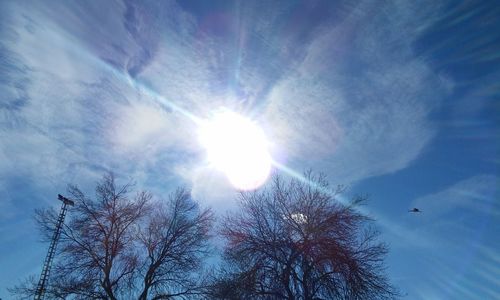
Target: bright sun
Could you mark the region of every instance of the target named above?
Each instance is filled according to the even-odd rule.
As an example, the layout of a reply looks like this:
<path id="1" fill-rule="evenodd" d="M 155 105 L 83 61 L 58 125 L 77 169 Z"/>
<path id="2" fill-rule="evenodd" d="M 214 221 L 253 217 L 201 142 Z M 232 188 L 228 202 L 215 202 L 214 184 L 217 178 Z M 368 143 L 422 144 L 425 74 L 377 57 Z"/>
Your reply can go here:
<path id="1" fill-rule="evenodd" d="M 251 190 L 257 188 L 265 182 L 269 175 L 271 170 L 271 157 L 267 148 L 268 144 L 264 132 L 252 121 L 236 113 L 225 110 L 214 115 L 212 119 L 203 122 L 199 129 L 199 138 L 201 143 L 206 149 L 209 162 L 216 168 L 225 174 L 233 186 L 242 190 Z"/>

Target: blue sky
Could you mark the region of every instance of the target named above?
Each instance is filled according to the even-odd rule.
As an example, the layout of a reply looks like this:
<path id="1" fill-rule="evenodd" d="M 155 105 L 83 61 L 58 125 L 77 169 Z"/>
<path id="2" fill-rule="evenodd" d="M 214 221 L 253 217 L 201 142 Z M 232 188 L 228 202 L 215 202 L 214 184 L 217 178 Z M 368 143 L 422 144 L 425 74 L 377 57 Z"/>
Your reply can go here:
<path id="1" fill-rule="evenodd" d="M 333 184 L 347 184 L 351 192 L 371 195 L 366 209 L 376 220 L 391 251 L 387 260 L 388 274 L 409 299 L 500 299 L 500 194 L 500 5 L 494 1 L 357 1 L 115 1 L 1 1 L 0 14 L 0 297 L 8 298 L 6 288 L 29 274 L 39 275 L 47 246 L 40 243 L 32 218 L 34 208 L 57 206 L 56 195 L 65 191 L 67 183 L 74 183 L 89 191 L 106 170 L 113 170 L 123 181 L 133 177 L 138 186 L 162 196 L 179 184 L 191 187 L 194 198 L 221 213 L 234 206 L 234 192 L 226 178 L 206 165 L 193 118 L 207 118 L 212 111 L 224 106 L 258 122 L 272 142 L 272 158 L 298 173 L 307 168 L 326 173 Z M 406 211 L 417 206 L 424 212 L 414 216 Z"/>

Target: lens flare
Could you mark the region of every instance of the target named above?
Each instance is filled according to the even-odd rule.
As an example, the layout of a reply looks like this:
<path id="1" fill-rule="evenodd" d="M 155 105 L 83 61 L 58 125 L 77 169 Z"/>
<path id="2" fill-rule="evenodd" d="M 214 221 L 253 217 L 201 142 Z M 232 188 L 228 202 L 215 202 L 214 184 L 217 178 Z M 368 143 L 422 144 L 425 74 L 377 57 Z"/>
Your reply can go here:
<path id="1" fill-rule="evenodd" d="M 225 110 L 214 115 L 212 119 L 201 122 L 199 129 L 199 138 L 200 142 L 206 149 L 208 161 L 217 169 L 223 172 L 234 187 L 243 190 L 250 190 L 255 189 L 262 185 L 268 178 L 271 170 L 271 164 L 272 160 L 268 150 L 268 144 L 264 133 L 260 127 L 252 121 L 236 113 Z"/>

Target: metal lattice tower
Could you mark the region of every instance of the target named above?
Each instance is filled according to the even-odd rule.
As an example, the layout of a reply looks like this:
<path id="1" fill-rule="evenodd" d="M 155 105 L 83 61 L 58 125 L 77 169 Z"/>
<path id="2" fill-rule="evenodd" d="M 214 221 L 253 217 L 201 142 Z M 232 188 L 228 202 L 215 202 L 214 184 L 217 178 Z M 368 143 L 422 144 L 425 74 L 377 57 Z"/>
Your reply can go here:
<path id="1" fill-rule="evenodd" d="M 54 232 L 43 266 L 42 272 L 37 287 L 34 299 L 36 300 L 40 300 L 44 299 L 46 288 L 50 273 L 51 265 L 55 252 L 60 233 L 65 217 L 67 209 L 67 205 L 74 206 L 74 202 L 73 201 L 58 194 L 58 200 L 63 202 Z"/>

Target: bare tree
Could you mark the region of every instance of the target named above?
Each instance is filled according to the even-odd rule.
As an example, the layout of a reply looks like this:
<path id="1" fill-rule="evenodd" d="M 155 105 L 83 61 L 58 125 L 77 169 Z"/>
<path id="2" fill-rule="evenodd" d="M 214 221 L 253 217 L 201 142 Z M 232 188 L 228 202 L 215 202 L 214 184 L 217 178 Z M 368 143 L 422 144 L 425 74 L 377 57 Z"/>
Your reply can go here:
<path id="1" fill-rule="evenodd" d="M 209 232 L 213 219 L 210 209 L 201 211 L 196 203 L 191 199 L 188 191 L 181 189 L 171 195 L 166 204 L 152 200 L 152 196 L 146 192 L 140 192 L 131 198 L 131 185 L 117 186 L 112 174 L 107 174 L 97 186 L 95 199 L 91 199 L 75 186 L 70 186 L 68 190 L 75 205 L 68 215 L 69 219 L 62 229 L 55 263 L 46 293 L 47 297 L 52 299 L 165 299 L 194 294 L 196 289 L 194 272 L 199 269 L 203 257 L 207 252 Z M 49 240 L 58 216 L 54 210 L 41 210 L 36 212 L 36 219 L 45 239 Z M 33 294 L 33 280 L 12 289 L 11 292 L 19 296 L 28 296 Z"/>
<path id="2" fill-rule="evenodd" d="M 178 189 L 170 198 L 166 206 L 158 205 L 148 222 L 146 227 L 140 231 L 140 242 L 143 247 L 145 256 L 142 270 L 143 287 L 139 299 L 144 300 L 151 294 L 151 299 L 168 299 L 178 296 L 185 296 L 200 294 L 199 284 L 193 271 L 199 270 L 202 263 L 209 251 L 208 238 L 210 229 L 213 223 L 213 213 L 207 209 L 200 211 L 198 205 L 190 199 L 190 194 L 184 189 Z"/>
<path id="3" fill-rule="evenodd" d="M 131 185 L 117 186 L 112 174 L 107 174 L 97 186 L 95 199 L 89 199 L 77 186 L 69 186 L 68 191 L 76 206 L 71 211 L 69 220 L 62 228 L 57 261 L 52 272 L 51 285 L 52 290 L 60 293 L 69 295 L 73 294 L 100 299 L 118 299 L 120 294 L 128 290 L 138 262 L 138 256 L 134 248 L 135 236 L 134 225 L 142 219 L 150 209 L 148 205 L 151 198 L 150 194 L 143 192 L 138 193 L 132 200 L 129 196 Z M 47 236 L 52 232 L 55 219 L 55 212 L 47 210 L 37 212 L 37 222 Z"/>
<path id="4" fill-rule="evenodd" d="M 355 209 L 363 199 L 358 197 L 346 204 L 340 202 L 336 199 L 344 189 L 340 188 L 331 193 L 324 176 L 314 176 L 308 172 L 305 181 L 293 180 L 286 182 L 276 176 L 269 188 L 255 192 L 242 192 L 240 198 L 241 211 L 230 215 L 223 221 L 221 232 L 227 241 L 225 252 L 225 270 L 212 287 L 209 294 L 213 298 L 228 299 L 385 299 L 397 296 L 384 273 L 383 259 L 387 251 L 385 245 L 377 241 L 377 232 L 370 227 L 371 220 Z"/>

